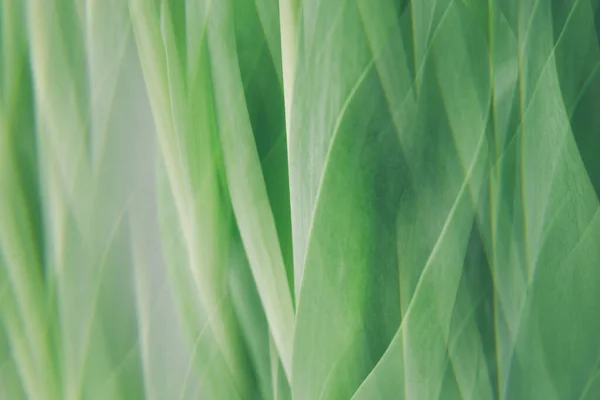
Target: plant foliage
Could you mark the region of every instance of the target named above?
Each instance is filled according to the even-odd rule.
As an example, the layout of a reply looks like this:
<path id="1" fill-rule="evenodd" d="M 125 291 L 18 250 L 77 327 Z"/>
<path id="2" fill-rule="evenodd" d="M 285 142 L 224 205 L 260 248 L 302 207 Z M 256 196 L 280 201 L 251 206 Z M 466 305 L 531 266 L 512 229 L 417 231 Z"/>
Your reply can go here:
<path id="1" fill-rule="evenodd" d="M 594 400 L 600 398 L 600 68 L 600 2 L 591 0 L 0 0 L 0 399 L 271 399 L 275 400 L 486 399 Z"/>

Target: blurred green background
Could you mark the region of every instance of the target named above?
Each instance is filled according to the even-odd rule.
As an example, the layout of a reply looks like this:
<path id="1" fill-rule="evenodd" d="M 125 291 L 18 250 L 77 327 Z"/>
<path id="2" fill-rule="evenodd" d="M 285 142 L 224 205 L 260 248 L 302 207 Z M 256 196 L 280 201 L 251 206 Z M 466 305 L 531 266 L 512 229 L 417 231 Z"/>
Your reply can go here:
<path id="1" fill-rule="evenodd" d="M 436 399 L 600 400 L 600 139 L 600 1 L 585 0 L 0 0 L 0 399 L 281 399 L 318 400 Z"/>

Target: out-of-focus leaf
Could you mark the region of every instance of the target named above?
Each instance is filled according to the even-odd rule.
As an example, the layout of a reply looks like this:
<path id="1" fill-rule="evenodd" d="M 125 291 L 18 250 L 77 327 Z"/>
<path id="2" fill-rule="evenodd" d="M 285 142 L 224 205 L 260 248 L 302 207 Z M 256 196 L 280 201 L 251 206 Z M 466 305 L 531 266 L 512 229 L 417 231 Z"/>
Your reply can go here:
<path id="1" fill-rule="evenodd" d="M 90 98 L 100 97 L 99 86 L 112 94 L 117 84 L 122 57 L 112 58 L 110 63 L 98 57 L 99 47 L 127 43 L 128 20 L 126 6 L 112 2 L 88 2 L 87 16 L 82 13 L 81 2 L 67 1 L 32 2 L 3 2 L 3 16 L 12 19 L 5 27 L 14 29 L 14 34 L 2 35 L 13 67 L 2 70 L 7 83 L 3 89 L 2 115 L 6 110 L 7 124 L 2 123 L 2 159 L 5 163 L 0 194 L 2 221 L 0 249 L 14 302 L 2 316 L 14 355 L 25 393 L 32 398 L 116 398 L 141 395 L 139 359 L 136 355 L 136 325 L 128 322 L 133 314 L 130 281 L 120 276 L 128 262 L 127 242 L 122 236 L 121 218 L 126 207 L 125 190 L 112 167 L 125 164 L 118 151 L 126 148 L 126 135 L 117 135 L 121 115 L 114 113 L 112 95 L 105 96 L 98 108 L 90 107 Z M 92 162 L 91 137 L 103 138 L 98 142 L 111 151 L 106 159 Z M 111 27 L 107 30 L 107 11 L 111 10 Z M 84 20 L 89 30 L 89 37 L 83 27 Z"/>
<path id="2" fill-rule="evenodd" d="M 44 284 L 44 274 L 40 195 L 35 136 L 32 81 L 25 39 L 25 6 L 18 2 L 5 0 L 0 5 L 2 9 L 2 46 L 0 122 L 0 260 L 3 297 L 0 322 L 7 341 L 6 346 L 7 352 L 3 358 L 7 374 L 18 372 L 18 385 L 4 380 L 0 384 L 8 390 L 22 388 L 24 394 L 32 397 L 51 398 L 59 393 L 49 316 L 52 312 L 52 305 L 48 304 Z"/>
<path id="3" fill-rule="evenodd" d="M 161 162 L 159 168 L 161 179 L 159 187 L 159 208 L 166 261 L 174 290 L 178 292 L 181 319 L 193 352 L 188 375 L 197 370 L 203 393 L 210 397 L 221 398 L 249 398 L 254 396 L 255 388 L 248 375 L 247 356 L 234 312 L 229 283 L 228 256 L 229 252 L 231 223 L 229 203 L 220 186 L 220 165 L 207 38 L 205 34 L 206 16 L 203 3 L 187 6 L 185 35 L 175 28 L 175 22 L 181 23 L 174 4 L 162 2 L 158 11 L 152 1 L 135 1 L 130 4 L 142 67 L 157 128 Z M 187 395 L 187 388 L 182 388 L 182 396 Z M 197 32 L 199 36 L 192 36 L 189 32 Z M 181 49 L 186 49 L 184 59 Z"/>

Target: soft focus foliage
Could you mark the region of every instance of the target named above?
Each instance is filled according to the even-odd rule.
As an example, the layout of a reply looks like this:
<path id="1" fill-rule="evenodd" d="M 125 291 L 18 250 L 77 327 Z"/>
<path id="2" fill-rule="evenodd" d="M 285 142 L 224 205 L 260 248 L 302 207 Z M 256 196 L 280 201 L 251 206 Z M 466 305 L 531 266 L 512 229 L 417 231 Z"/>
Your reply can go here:
<path id="1" fill-rule="evenodd" d="M 0 400 L 142 399 L 406 400 L 598 400 L 600 391 L 600 0 L 0 0 Z"/>

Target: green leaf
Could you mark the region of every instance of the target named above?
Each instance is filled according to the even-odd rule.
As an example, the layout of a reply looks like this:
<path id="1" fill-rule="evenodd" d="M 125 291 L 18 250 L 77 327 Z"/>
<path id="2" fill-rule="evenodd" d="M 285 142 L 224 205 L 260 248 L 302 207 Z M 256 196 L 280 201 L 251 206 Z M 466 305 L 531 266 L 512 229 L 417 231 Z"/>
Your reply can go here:
<path id="1" fill-rule="evenodd" d="M 598 198 L 584 164 L 572 127 L 584 123 L 586 116 L 571 113 L 585 88 L 585 82 L 596 74 L 593 69 L 582 76 L 576 73 L 559 75 L 558 71 L 573 68 L 585 70 L 587 57 L 598 60 L 597 41 L 594 35 L 591 2 L 570 2 L 556 5 L 540 1 L 533 9 L 517 3 L 506 4 L 508 9 L 520 17 L 516 19 L 517 55 L 519 61 L 520 123 L 514 146 L 507 148 L 506 160 L 501 164 L 500 179 L 495 185 L 496 202 L 510 202 L 510 191 L 501 189 L 515 184 L 514 204 L 517 211 L 510 213 L 499 211 L 496 218 L 509 219 L 514 227 L 498 225 L 493 253 L 498 262 L 495 268 L 511 279 L 497 279 L 498 306 L 500 310 L 497 324 L 500 394 L 507 397 L 582 398 L 595 396 L 593 383 L 598 365 L 597 327 L 591 316 L 598 300 L 593 284 L 598 253 L 590 244 L 597 230 Z M 510 163 L 510 152 L 517 152 L 516 163 Z M 512 243 L 508 249 L 501 243 Z"/>
<path id="2" fill-rule="evenodd" d="M 161 155 L 159 195 L 159 209 L 165 256 L 171 281 L 179 304 L 181 321 L 193 352 L 187 377 L 195 366 L 204 391 L 210 396 L 217 398 L 247 398 L 253 396 L 255 389 L 247 373 L 247 356 L 233 308 L 229 284 L 228 256 L 230 243 L 230 205 L 221 190 L 221 169 L 215 120 L 207 38 L 203 34 L 199 42 L 185 41 L 189 47 L 194 42 L 200 47 L 187 49 L 187 65 L 183 64 L 179 51 L 185 38 L 176 36 L 170 5 L 163 1 L 159 15 L 153 3 L 146 1 L 131 1 L 131 7 L 141 63 L 157 128 L 158 140 Z M 205 16 L 197 10 L 198 14 L 190 14 L 186 26 L 203 29 Z M 185 383 L 180 396 L 188 395 Z"/>
<path id="3" fill-rule="evenodd" d="M 254 139 L 250 116 L 244 96 L 244 89 L 235 39 L 234 6 L 232 0 L 212 4 L 208 30 L 212 79 L 214 84 L 215 110 L 229 193 L 240 234 L 265 312 L 269 326 L 287 376 L 291 376 L 291 363 L 294 322 L 294 310 L 282 253 L 264 179 L 262 174 L 257 145 Z"/>
<path id="4" fill-rule="evenodd" d="M 395 219 L 410 174 L 391 120 L 375 66 L 377 61 L 362 27 L 360 10 L 354 2 L 333 1 L 319 2 L 303 2 L 300 18 L 300 48 L 297 61 L 297 75 L 293 98 L 293 112 L 289 138 L 290 180 L 295 273 L 298 304 L 295 331 L 292 397 L 300 399 L 349 398 L 378 361 L 399 325 L 400 315 Z"/>
<path id="5" fill-rule="evenodd" d="M 473 296 L 460 284 L 468 243 L 486 170 L 489 87 L 486 44 L 483 37 L 474 34 L 478 29 L 469 10 L 457 4 L 452 4 L 432 30 L 431 45 L 422 69 L 417 70 L 416 82 L 423 82 L 417 94 L 416 116 L 412 116 L 411 90 L 404 96 L 391 97 L 390 108 L 417 120 L 413 125 L 401 120 L 396 124 L 411 173 L 411 183 L 398 210 L 397 222 L 401 304 L 403 313 L 401 325 L 381 360 L 355 394 L 355 398 L 386 398 L 403 393 L 404 398 L 492 398 L 492 391 L 479 331 L 469 315 L 470 303 L 464 303 Z M 461 345 L 468 337 L 471 345 L 461 352 Z M 464 326 L 454 328 L 455 321 L 465 319 Z M 390 56 L 382 62 L 395 61 Z M 384 64 L 379 70 L 387 71 Z"/>

